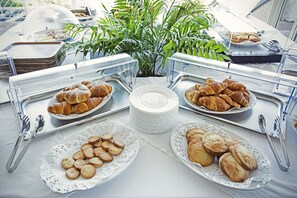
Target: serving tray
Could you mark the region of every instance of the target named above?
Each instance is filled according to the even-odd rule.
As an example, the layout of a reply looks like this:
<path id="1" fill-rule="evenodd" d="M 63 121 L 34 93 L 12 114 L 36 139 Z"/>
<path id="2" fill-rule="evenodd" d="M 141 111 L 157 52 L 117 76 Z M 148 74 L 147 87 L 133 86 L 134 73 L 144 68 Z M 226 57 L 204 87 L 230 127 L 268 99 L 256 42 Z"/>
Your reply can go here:
<path id="1" fill-rule="evenodd" d="M 267 121 L 267 129 L 272 137 L 279 137 L 278 131 L 274 131 L 273 126 L 275 117 L 280 116 L 284 105 L 284 102 L 275 96 L 266 94 L 252 90 L 249 90 L 257 97 L 257 102 L 254 107 L 247 111 L 243 112 L 239 114 L 213 114 L 202 112 L 188 105 L 184 99 L 184 91 L 198 83 L 204 84 L 205 79 L 200 77 L 188 74 L 183 74 L 173 82 L 170 88 L 177 93 L 178 97 L 179 97 L 180 107 L 181 108 L 209 117 L 247 129 L 257 132 L 262 133 L 258 125 L 258 115 L 263 114 Z"/>
<path id="2" fill-rule="evenodd" d="M 24 114 L 29 116 L 30 120 L 34 120 L 38 115 L 43 115 L 45 122 L 45 126 L 43 130 L 36 135 L 37 136 L 54 132 L 73 126 L 81 124 L 85 122 L 100 118 L 104 116 L 118 112 L 127 109 L 129 106 L 129 95 L 131 91 L 129 87 L 123 80 L 115 75 L 112 76 L 109 76 L 102 80 L 104 80 L 112 85 L 114 89 L 111 99 L 101 108 L 94 112 L 81 118 L 74 119 L 70 120 L 59 120 L 54 118 L 50 116 L 47 110 L 48 104 L 52 98 L 60 89 L 39 93 L 35 95 L 31 95 L 27 97 L 22 98 L 20 102 L 22 110 L 23 110 Z"/>

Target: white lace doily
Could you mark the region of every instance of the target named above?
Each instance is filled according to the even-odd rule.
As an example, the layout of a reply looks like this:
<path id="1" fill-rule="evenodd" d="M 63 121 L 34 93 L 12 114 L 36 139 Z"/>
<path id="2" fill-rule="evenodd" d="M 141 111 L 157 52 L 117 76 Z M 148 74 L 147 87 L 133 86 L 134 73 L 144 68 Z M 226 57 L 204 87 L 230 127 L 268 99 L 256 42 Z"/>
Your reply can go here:
<path id="1" fill-rule="evenodd" d="M 211 123 L 189 123 L 181 126 L 174 130 L 171 136 L 171 145 L 174 152 L 182 162 L 186 165 L 191 169 L 200 175 L 213 182 L 224 186 L 236 189 L 240 189 L 249 190 L 260 188 L 269 183 L 271 179 L 271 174 L 269 169 L 270 165 L 270 161 L 254 147 L 242 138 L 228 130 L 218 125 L 215 125 Z M 216 133 L 224 137 L 231 137 L 236 139 L 252 153 L 256 160 L 258 165 L 257 169 L 253 171 L 250 171 L 249 177 L 243 182 L 233 182 L 223 174 L 219 167 L 217 158 L 211 166 L 203 167 L 190 161 L 187 154 L 186 131 L 192 128 L 197 128 L 195 127 L 204 129 L 207 131 Z"/>
<path id="2" fill-rule="evenodd" d="M 112 122 L 104 122 L 102 123 L 96 123 L 89 126 L 84 129 L 79 133 L 69 138 L 62 144 L 56 146 L 51 149 L 42 162 L 40 175 L 50 189 L 56 192 L 65 193 L 77 190 L 81 190 L 90 189 L 96 185 L 110 180 L 126 169 L 134 160 L 139 150 L 139 143 L 131 129 Z M 96 169 L 96 175 L 90 179 L 85 179 L 81 177 L 75 180 L 69 180 L 65 175 L 65 170 L 61 167 L 61 162 L 64 157 L 71 157 L 76 151 L 80 150 L 80 146 L 84 143 L 86 143 L 89 137 L 95 135 L 102 135 L 106 133 L 110 133 L 113 134 L 114 139 L 122 141 L 125 145 L 124 149 L 120 155 L 114 157 L 113 161 L 108 163 L 104 163 L 102 167 Z"/>

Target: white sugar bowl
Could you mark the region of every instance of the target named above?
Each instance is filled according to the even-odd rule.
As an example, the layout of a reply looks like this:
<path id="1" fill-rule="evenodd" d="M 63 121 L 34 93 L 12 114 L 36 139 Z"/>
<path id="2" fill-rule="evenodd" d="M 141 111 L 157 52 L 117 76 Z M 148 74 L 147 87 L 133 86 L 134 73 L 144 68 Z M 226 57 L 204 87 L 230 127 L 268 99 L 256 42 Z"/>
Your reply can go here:
<path id="1" fill-rule="evenodd" d="M 163 86 L 157 85 L 144 85 L 133 90 L 129 97 L 130 103 L 130 123 L 134 126 L 139 130 L 143 132 L 152 133 L 162 133 L 168 131 L 172 126 L 176 120 L 179 106 L 179 101 L 178 97 L 175 92 L 170 89 Z"/>

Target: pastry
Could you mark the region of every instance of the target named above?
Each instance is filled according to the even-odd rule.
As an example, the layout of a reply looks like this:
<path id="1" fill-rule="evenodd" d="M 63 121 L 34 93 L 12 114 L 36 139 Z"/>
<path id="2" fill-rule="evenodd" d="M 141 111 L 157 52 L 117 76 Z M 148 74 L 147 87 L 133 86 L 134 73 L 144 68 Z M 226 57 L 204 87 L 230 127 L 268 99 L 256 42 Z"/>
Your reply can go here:
<path id="1" fill-rule="evenodd" d="M 240 144 L 236 144 L 236 145 L 232 147 L 231 152 L 233 156 L 239 164 L 241 164 L 245 169 L 249 170 L 253 170 L 257 169 L 257 163 L 254 157 L 245 147 Z"/>
<path id="2" fill-rule="evenodd" d="M 236 81 L 232 79 L 225 79 L 223 82 L 228 84 L 228 86 L 227 86 L 230 90 L 237 91 L 245 90 L 246 88 L 246 86 L 241 83 Z"/>
<path id="3" fill-rule="evenodd" d="M 195 139 L 189 143 L 187 150 L 188 157 L 190 161 L 197 163 L 199 163 L 202 167 L 208 166 L 212 164 L 214 160 L 214 156 L 208 153 L 203 146 L 201 141 L 197 139 Z"/>
<path id="4" fill-rule="evenodd" d="M 233 91 L 232 93 L 228 94 L 228 96 L 238 103 L 244 107 L 248 106 L 249 102 L 248 101 L 244 96 L 243 92 L 241 91 Z"/>
<path id="5" fill-rule="evenodd" d="M 96 172 L 96 170 L 94 166 L 90 165 L 84 165 L 83 167 L 82 165 L 80 172 L 81 176 L 87 179 L 89 179 L 95 176 Z"/>
<path id="6" fill-rule="evenodd" d="M 209 83 L 204 85 L 200 87 L 199 88 L 200 93 L 202 96 L 206 96 L 218 94 L 222 92 L 223 90 L 227 88 L 228 84 L 220 82 L 209 82 Z"/>
<path id="7" fill-rule="evenodd" d="M 230 152 L 228 152 L 224 154 L 219 158 L 219 166 L 223 173 L 234 182 L 242 182 L 246 179 L 248 178 L 249 172 L 249 171 L 243 168 L 235 159 Z"/>
<path id="8" fill-rule="evenodd" d="M 71 111 L 74 114 L 79 114 L 84 113 L 92 109 L 93 109 L 101 103 L 103 99 L 100 97 L 93 97 L 88 99 L 87 100 L 87 101 L 73 105 Z"/>
<path id="9" fill-rule="evenodd" d="M 71 168 L 70 168 L 66 170 L 66 174 L 65 174 L 67 178 L 72 180 L 76 179 L 80 176 L 80 172 L 75 168 L 73 167 Z"/>
<path id="10" fill-rule="evenodd" d="M 220 112 L 229 110 L 231 107 L 225 100 L 218 96 L 204 96 L 199 99 L 199 102 L 205 107 L 210 110 L 216 111 Z"/>
<path id="11" fill-rule="evenodd" d="M 201 97 L 200 91 L 196 90 L 197 89 L 193 89 L 191 90 L 187 90 L 185 93 L 185 97 L 190 101 L 196 105 L 199 106 L 203 105 L 199 102 L 199 98 Z"/>
<path id="12" fill-rule="evenodd" d="M 92 95 L 90 96 L 95 97 L 104 97 L 111 93 L 112 91 L 112 86 L 111 86 L 107 84 L 94 84 L 92 85 L 91 85 L 89 89 L 90 89 Z"/>
<path id="13" fill-rule="evenodd" d="M 66 157 L 62 160 L 62 163 L 61 164 L 64 169 L 68 169 L 72 167 L 73 167 L 74 163 L 74 160 L 72 158 Z"/>
<path id="14" fill-rule="evenodd" d="M 189 144 L 192 140 L 196 139 L 200 139 L 198 140 L 202 141 L 203 136 L 206 132 L 202 129 L 198 128 L 192 128 L 194 129 L 190 129 L 186 132 L 186 136 L 187 144 Z"/>
<path id="15" fill-rule="evenodd" d="M 242 106 L 236 102 L 237 101 L 232 100 L 232 98 L 226 94 L 221 94 L 218 96 L 225 100 L 228 104 L 234 107 L 240 108 Z"/>
<path id="16" fill-rule="evenodd" d="M 65 101 L 61 101 L 63 102 L 58 102 L 48 106 L 47 111 L 48 109 L 48 112 L 56 114 L 66 115 L 70 115 L 71 113 L 71 105 Z"/>
<path id="17" fill-rule="evenodd" d="M 70 104 L 75 104 L 87 101 L 91 96 L 91 91 L 86 86 L 82 84 L 78 84 L 68 88 L 64 89 L 64 100 Z M 57 100 L 59 98 L 61 98 L 56 96 Z M 63 94 L 63 91 L 62 92 Z M 58 94 L 59 96 L 59 93 Z"/>
<path id="18" fill-rule="evenodd" d="M 215 133 L 205 133 L 202 140 L 202 143 L 206 151 L 213 155 L 218 156 L 220 156 L 228 151 L 229 148 L 223 137 Z"/>

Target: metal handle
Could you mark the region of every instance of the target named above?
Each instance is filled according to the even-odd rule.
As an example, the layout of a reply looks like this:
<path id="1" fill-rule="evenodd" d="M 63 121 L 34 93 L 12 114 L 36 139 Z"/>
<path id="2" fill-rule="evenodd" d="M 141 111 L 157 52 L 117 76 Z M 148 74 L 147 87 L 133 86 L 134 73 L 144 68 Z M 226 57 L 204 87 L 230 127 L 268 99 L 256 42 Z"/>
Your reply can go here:
<path id="1" fill-rule="evenodd" d="M 279 168 L 283 171 L 287 171 L 289 170 L 289 166 L 290 165 L 286 166 L 283 165 L 279 156 L 274 145 L 273 144 L 271 139 L 266 129 L 266 124 L 264 116 L 261 113 L 258 118 L 258 120 L 259 126 L 262 132 L 265 133 L 269 143 L 269 145 L 278 164 Z"/>
<path id="2" fill-rule="evenodd" d="M 6 165 L 6 167 L 9 173 L 13 172 L 18 166 L 20 162 L 24 156 L 32 141 L 34 136 L 33 137 L 33 133 L 26 143 L 21 151 L 18 155 L 16 159 L 14 160 L 13 160 L 17 151 L 21 140 L 23 139 L 24 135 L 25 134 L 20 134 L 18 138 L 13 151 Z"/>

